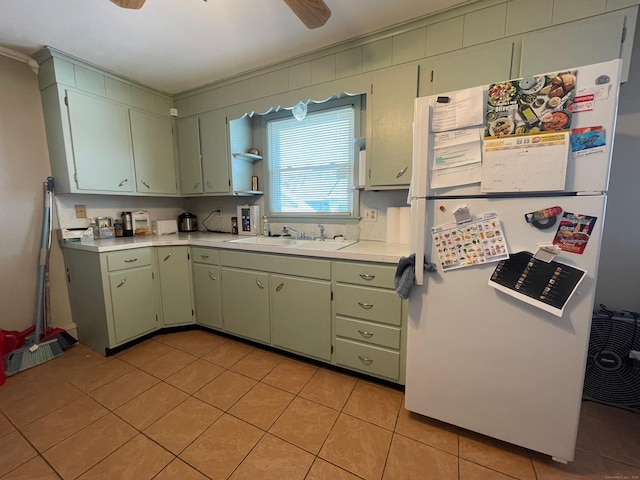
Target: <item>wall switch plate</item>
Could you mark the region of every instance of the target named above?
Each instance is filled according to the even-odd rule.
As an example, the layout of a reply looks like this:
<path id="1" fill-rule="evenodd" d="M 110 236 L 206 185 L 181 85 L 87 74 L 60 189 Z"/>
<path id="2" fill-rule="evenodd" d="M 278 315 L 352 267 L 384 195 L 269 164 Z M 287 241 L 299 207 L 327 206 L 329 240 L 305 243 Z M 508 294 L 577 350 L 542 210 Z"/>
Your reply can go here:
<path id="1" fill-rule="evenodd" d="M 365 208 L 364 211 L 364 216 L 363 221 L 372 222 L 376 222 L 377 220 L 377 208 Z"/>
<path id="2" fill-rule="evenodd" d="M 75 208 L 76 218 L 87 218 L 86 206 L 84 205 L 75 205 Z"/>

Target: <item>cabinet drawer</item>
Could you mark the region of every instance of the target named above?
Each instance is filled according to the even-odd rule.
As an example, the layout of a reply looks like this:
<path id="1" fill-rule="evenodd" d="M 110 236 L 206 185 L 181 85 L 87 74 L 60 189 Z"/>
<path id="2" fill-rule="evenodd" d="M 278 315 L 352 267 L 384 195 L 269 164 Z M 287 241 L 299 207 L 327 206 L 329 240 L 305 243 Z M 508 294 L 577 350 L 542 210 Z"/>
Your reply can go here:
<path id="1" fill-rule="evenodd" d="M 144 248 L 140 249 L 131 249 L 123 251 L 110 253 L 106 254 L 108 270 L 110 271 L 114 271 L 143 266 L 151 264 L 151 250 L 148 248 Z"/>
<path id="2" fill-rule="evenodd" d="M 335 358 L 337 364 L 369 374 L 382 377 L 396 381 L 399 380 L 400 366 L 400 353 L 369 345 L 365 345 L 342 339 L 336 339 Z"/>
<path id="3" fill-rule="evenodd" d="M 218 265 L 218 250 L 209 248 L 197 247 L 191 247 L 192 257 L 192 261 L 198 263 L 202 263 L 212 265 Z"/>
<path id="4" fill-rule="evenodd" d="M 391 327 L 342 317 L 336 317 L 336 335 L 340 337 L 346 337 L 357 341 L 386 347 L 394 349 L 400 349 L 400 328 Z"/>
<path id="5" fill-rule="evenodd" d="M 384 323 L 397 326 L 401 325 L 401 299 L 394 291 L 348 285 L 336 285 L 335 296 L 336 313 L 352 317 Z"/>
<path id="6" fill-rule="evenodd" d="M 394 279 L 396 268 L 395 266 L 379 265 L 375 265 L 364 263 L 334 262 L 334 277 L 337 282 L 347 283 L 370 286 L 385 288 L 394 289 Z"/>

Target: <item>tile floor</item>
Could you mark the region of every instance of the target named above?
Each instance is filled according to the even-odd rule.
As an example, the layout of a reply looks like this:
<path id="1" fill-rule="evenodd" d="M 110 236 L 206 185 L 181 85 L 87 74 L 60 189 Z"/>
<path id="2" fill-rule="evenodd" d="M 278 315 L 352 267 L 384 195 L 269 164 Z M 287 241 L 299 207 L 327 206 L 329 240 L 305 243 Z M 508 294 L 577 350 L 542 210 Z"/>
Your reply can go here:
<path id="1" fill-rule="evenodd" d="M 159 480 L 248 479 L 252 480 L 453 479 L 467 480 L 640 479 L 640 415 L 594 403 L 583 403 L 576 460 L 567 467 L 551 461 L 548 457 L 413 414 L 404 409 L 402 391 L 208 332 L 196 330 L 157 336 L 107 359 L 78 344 L 58 358 L 13 376 L 0 389 L 0 479 L 60 479 Z"/>

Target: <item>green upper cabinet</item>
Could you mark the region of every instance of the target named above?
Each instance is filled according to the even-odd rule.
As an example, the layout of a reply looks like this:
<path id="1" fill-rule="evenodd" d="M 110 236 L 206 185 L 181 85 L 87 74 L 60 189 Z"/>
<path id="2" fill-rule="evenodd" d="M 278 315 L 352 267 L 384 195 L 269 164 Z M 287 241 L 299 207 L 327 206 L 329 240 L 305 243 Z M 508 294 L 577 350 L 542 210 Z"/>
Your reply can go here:
<path id="1" fill-rule="evenodd" d="M 407 188 L 411 179 L 413 108 L 418 89 L 418 65 L 408 65 L 403 67 L 386 70 L 374 74 L 371 92 L 367 100 L 368 107 L 367 118 L 367 164 L 366 189 Z"/>
<path id="2" fill-rule="evenodd" d="M 76 91 L 65 90 L 66 104 L 69 121 L 70 135 L 73 140 L 73 157 L 75 168 L 75 182 L 79 191 L 114 191 L 131 193 L 134 189 L 134 176 L 132 159 L 131 136 L 129 129 L 128 111 L 126 107 L 102 98 Z"/>
<path id="3" fill-rule="evenodd" d="M 137 182 L 135 187 L 139 193 L 175 195 L 178 191 L 173 135 L 173 121 L 168 117 L 163 117 L 135 109 L 129 109 L 134 162 Z"/>
<path id="4" fill-rule="evenodd" d="M 230 163 L 228 149 L 227 121 L 224 108 L 195 116 L 185 117 L 177 120 L 178 134 L 178 161 L 180 173 L 180 185 L 182 195 L 216 194 L 227 194 L 231 192 Z"/>

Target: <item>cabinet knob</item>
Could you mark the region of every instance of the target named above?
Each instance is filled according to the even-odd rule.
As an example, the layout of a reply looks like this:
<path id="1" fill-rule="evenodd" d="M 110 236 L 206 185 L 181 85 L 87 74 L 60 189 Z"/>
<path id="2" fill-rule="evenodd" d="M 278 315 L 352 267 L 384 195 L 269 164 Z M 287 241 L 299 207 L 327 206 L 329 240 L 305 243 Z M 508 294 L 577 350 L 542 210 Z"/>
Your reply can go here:
<path id="1" fill-rule="evenodd" d="M 209 270 L 208 274 L 209 278 L 214 281 L 218 280 L 217 279 Z"/>
<path id="2" fill-rule="evenodd" d="M 373 308 L 373 306 L 375 305 L 366 303 L 360 302 L 358 302 L 358 305 L 362 308 L 367 310 Z"/>
<path id="3" fill-rule="evenodd" d="M 373 359 L 371 359 L 358 355 L 359 360 L 364 364 L 364 365 L 369 366 L 373 363 Z"/>
<path id="4" fill-rule="evenodd" d="M 365 338 L 370 338 L 375 334 L 372 332 L 362 330 L 358 330 L 359 333 Z"/>
<path id="5" fill-rule="evenodd" d="M 208 181 L 206 183 L 208 188 L 212 189 L 213 188 L 211 183 Z"/>
<path id="6" fill-rule="evenodd" d="M 129 278 L 125 276 L 122 280 L 116 287 L 117 288 L 119 288 L 123 286 L 127 281 L 127 278 Z"/>
<path id="7" fill-rule="evenodd" d="M 370 281 L 374 279 L 375 279 L 375 275 L 363 274 L 362 273 L 358 275 L 365 280 Z"/>
<path id="8" fill-rule="evenodd" d="M 264 289 L 264 287 L 259 280 L 256 280 L 256 282 L 257 286 L 261 289 Z"/>
<path id="9" fill-rule="evenodd" d="M 201 259 L 208 259 L 209 257 L 209 255 L 200 255 Z"/>
<path id="10" fill-rule="evenodd" d="M 198 187 L 200 182 L 196 182 L 193 187 L 193 190 L 196 190 Z"/>
<path id="11" fill-rule="evenodd" d="M 137 256 L 136 258 L 125 259 L 124 262 L 127 263 L 132 263 L 138 261 L 138 260 Z"/>
<path id="12" fill-rule="evenodd" d="M 408 168 L 408 166 L 406 166 L 396 174 L 396 178 L 399 178 L 405 174 Z"/>
<path id="13" fill-rule="evenodd" d="M 278 285 L 275 290 L 277 291 L 275 292 L 278 292 L 283 288 L 284 284 L 285 283 L 282 283 Z"/>
<path id="14" fill-rule="evenodd" d="M 122 187 L 124 185 L 128 182 L 128 179 L 125 179 L 121 181 L 118 185 L 118 187 Z"/>
<path id="15" fill-rule="evenodd" d="M 148 189 L 150 189 L 150 186 L 143 180 L 141 180 L 141 183 Z"/>
<path id="16" fill-rule="evenodd" d="M 172 253 L 170 253 L 162 260 L 166 262 L 172 255 Z"/>

